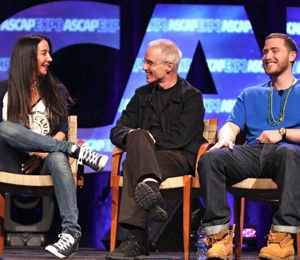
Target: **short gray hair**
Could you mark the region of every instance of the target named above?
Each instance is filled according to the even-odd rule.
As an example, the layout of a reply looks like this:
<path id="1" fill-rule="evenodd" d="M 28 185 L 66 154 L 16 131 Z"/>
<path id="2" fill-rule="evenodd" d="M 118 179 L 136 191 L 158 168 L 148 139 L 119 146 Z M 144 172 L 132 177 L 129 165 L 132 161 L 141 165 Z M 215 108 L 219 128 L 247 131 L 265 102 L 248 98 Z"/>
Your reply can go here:
<path id="1" fill-rule="evenodd" d="M 170 61 L 175 63 L 175 69 L 177 72 L 182 56 L 182 54 L 179 48 L 176 43 L 172 42 L 171 40 L 165 39 L 158 39 L 156 40 L 150 41 L 148 45 L 151 49 L 153 47 L 161 49 L 161 51 L 163 55 L 163 59 L 165 59 L 165 61 Z"/>

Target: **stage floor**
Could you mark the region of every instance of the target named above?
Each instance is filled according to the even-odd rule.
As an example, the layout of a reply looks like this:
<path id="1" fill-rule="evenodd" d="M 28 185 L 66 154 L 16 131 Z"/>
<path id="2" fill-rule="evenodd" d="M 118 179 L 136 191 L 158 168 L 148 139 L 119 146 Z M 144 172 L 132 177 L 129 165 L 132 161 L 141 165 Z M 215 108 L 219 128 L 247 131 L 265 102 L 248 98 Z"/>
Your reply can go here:
<path id="1" fill-rule="evenodd" d="M 7 260 L 17 260 L 21 259 L 28 260 L 41 260 L 58 259 L 48 253 L 42 248 L 19 248 L 5 247 L 4 254 L 0 255 L 0 259 Z M 107 251 L 94 249 L 80 248 L 74 259 L 81 260 L 104 260 L 107 253 Z M 172 252 L 166 253 L 167 252 L 161 253 L 152 253 L 147 258 L 147 260 L 171 260 L 184 259 L 183 253 L 179 252 L 173 253 Z M 242 252 L 242 259 L 258 259 L 258 250 L 247 250 Z M 196 260 L 196 252 L 191 252 L 190 260 Z M 297 259 L 297 256 L 294 257 Z"/>

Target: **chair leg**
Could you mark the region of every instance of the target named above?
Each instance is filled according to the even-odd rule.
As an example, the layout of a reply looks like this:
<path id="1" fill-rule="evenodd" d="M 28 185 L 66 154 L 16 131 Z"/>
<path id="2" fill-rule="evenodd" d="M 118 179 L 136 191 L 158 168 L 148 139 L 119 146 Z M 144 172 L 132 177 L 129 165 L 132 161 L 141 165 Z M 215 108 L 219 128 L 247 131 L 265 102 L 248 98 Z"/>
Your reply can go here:
<path id="1" fill-rule="evenodd" d="M 192 181 L 192 176 L 188 175 L 182 177 L 184 182 L 183 187 L 183 230 L 184 250 L 184 258 L 185 260 L 189 260 L 190 241 L 191 225 L 191 201 Z"/>
<path id="2" fill-rule="evenodd" d="M 0 193 L 0 253 L 1 255 L 4 251 L 4 220 L 5 214 L 5 193 Z"/>
<path id="3" fill-rule="evenodd" d="M 112 251 L 115 249 L 117 240 L 117 232 L 118 222 L 119 206 L 120 194 L 119 181 L 120 177 L 119 176 L 115 176 L 112 187 L 112 194 L 111 213 L 111 225 L 110 244 L 110 251 Z"/>
<path id="4" fill-rule="evenodd" d="M 242 250 L 243 236 L 242 231 L 243 233 L 244 219 L 244 209 L 245 199 L 243 198 L 234 196 L 234 222 L 236 226 L 235 229 L 235 236 L 234 240 L 235 246 L 235 259 L 240 259 Z"/>
<path id="5" fill-rule="evenodd" d="M 296 236 L 297 252 L 298 259 L 300 259 L 300 233 L 297 233 Z"/>
<path id="6" fill-rule="evenodd" d="M 240 218 L 241 218 L 240 226 L 241 232 L 240 231 L 241 237 L 240 239 L 241 243 L 241 247 L 242 249 L 243 239 L 243 234 L 244 226 L 245 210 L 245 199 L 243 196 L 241 199 L 241 214 Z"/>
<path id="7" fill-rule="evenodd" d="M 144 231 L 143 232 L 143 242 L 145 249 L 145 255 L 148 256 L 150 255 L 150 251 L 149 236 L 149 231 L 148 224 L 146 221 L 146 227 Z"/>

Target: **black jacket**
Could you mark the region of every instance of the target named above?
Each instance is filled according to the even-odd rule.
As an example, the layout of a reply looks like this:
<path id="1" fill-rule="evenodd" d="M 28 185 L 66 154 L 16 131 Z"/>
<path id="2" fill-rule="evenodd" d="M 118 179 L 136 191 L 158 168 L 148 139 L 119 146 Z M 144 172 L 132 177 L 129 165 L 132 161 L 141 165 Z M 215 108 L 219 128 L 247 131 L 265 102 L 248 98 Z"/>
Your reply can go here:
<path id="1" fill-rule="evenodd" d="M 161 118 L 162 132 L 155 131 L 152 134 L 156 141 L 156 146 L 158 150 L 179 150 L 186 158 L 192 167 L 195 168 L 197 152 L 201 144 L 207 141 L 203 137 L 204 124 L 203 121 L 205 110 L 203 104 L 202 93 L 196 89 L 184 79 L 178 77 L 178 81 L 169 101 L 166 105 L 161 113 Z M 137 89 L 134 95 L 123 112 L 115 127 L 111 128 L 110 138 L 113 144 L 123 149 L 126 149 L 126 136 L 129 130 L 138 128 L 142 129 L 149 130 L 152 123 L 152 118 L 155 112 L 153 105 L 155 94 L 156 84 L 148 84 Z"/>

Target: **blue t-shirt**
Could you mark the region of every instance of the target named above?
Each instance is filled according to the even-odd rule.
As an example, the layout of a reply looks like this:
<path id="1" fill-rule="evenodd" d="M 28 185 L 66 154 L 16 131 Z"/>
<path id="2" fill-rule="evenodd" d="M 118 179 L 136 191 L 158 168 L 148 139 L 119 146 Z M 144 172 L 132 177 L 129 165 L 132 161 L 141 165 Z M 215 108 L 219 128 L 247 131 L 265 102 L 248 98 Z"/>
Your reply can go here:
<path id="1" fill-rule="evenodd" d="M 282 127 L 287 128 L 292 128 L 296 129 L 300 128 L 300 83 L 299 79 L 292 88 L 287 100 L 283 120 L 280 124 L 273 126 L 268 123 L 268 112 L 270 108 L 269 100 L 270 90 L 270 82 L 260 85 L 244 89 L 238 97 L 236 102 L 227 121 L 236 124 L 242 130 L 246 129 L 246 133 L 247 145 L 253 145 L 261 143 L 255 139 L 265 130 L 277 130 Z M 283 95 L 280 95 L 279 91 L 273 88 L 272 107 L 273 118 L 277 121 L 279 117 L 281 106 L 287 93 L 288 89 L 284 90 Z M 279 142 L 280 145 L 287 142 Z"/>

